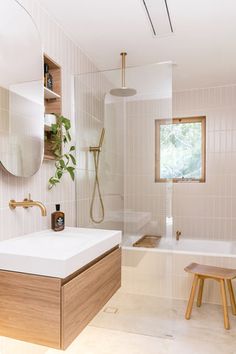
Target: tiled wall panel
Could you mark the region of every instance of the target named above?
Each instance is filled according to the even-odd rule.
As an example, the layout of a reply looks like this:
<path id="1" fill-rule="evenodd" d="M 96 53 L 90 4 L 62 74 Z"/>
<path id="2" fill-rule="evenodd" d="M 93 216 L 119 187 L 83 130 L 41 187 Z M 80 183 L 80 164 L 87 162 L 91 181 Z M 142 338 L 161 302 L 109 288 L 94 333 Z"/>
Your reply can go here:
<path id="1" fill-rule="evenodd" d="M 62 29 L 40 5 L 37 0 L 20 0 L 20 2 L 32 16 L 39 30 L 42 40 L 43 51 L 62 67 L 62 113 L 71 119 L 74 139 L 77 146 L 78 167 L 76 173 L 76 183 L 72 182 L 67 175 L 54 190 L 48 191 L 48 179 L 54 174 L 54 163 L 46 160 L 37 174 L 31 178 L 25 179 L 11 176 L 3 170 L 0 171 L 0 188 L 2 197 L 0 201 L 0 219 L 5 221 L 1 225 L 1 240 L 50 227 L 50 215 L 54 208 L 55 203 L 61 203 L 61 208 L 66 212 L 66 225 L 71 226 L 94 226 L 91 222 L 89 214 L 94 175 L 94 166 L 92 154 L 88 152 L 89 145 L 97 145 L 102 127 L 106 127 L 106 135 L 100 164 L 101 186 L 106 212 L 104 224 L 95 226 L 122 228 L 124 223 L 115 221 L 112 212 L 123 209 L 123 120 L 119 118 L 119 105 L 108 106 L 107 114 L 105 114 L 105 96 L 111 86 L 103 76 L 98 73 L 91 75 L 77 76 L 83 73 L 96 72 L 96 67 L 80 49 L 66 34 Z M 22 207 L 12 212 L 8 206 L 9 199 L 23 200 L 30 192 L 33 199 L 41 201 L 46 205 L 48 214 L 46 218 L 41 217 L 40 212 L 36 207 L 25 211 Z M 96 196 L 95 209 L 95 215 L 99 213 L 99 207 Z"/>
<path id="2" fill-rule="evenodd" d="M 122 102 L 106 102 L 106 95 L 112 86 L 101 73 L 89 73 L 86 75 L 80 75 L 76 78 L 75 93 L 76 100 L 75 105 L 77 127 L 76 134 L 76 139 L 79 150 L 79 160 L 77 184 L 77 200 L 79 225 L 101 228 L 123 229 L 123 196 L 124 192 L 123 173 L 123 147 L 124 125 L 122 107 Z M 92 222 L 90 216 L 90 205 L 94 186 L 95 172 L 93 153 L 89 152 L 89 147 L 98 145 L 102 128 L 105 128 L 105 137 L 100 156 L 99 169 L 99 180 L 105 211 L 104 221 L 100 224 Z M 96 193 L 94 207 L 94 216 L 97 221 L 101 218 L 101 207 L 96 188 Z M 80 214 L 81 207 L 83 210 Z"/>
<path id="3" fill-rule="evenodd" d="M 173 230 L 181 230 L 183 238 L 223 240 L 236 240 L 236 234 L 235 224 L 236 218 L 236 186 L 236 155 L 235 151 L 236 133 L 236 86 L 229 86 L 204 89 L 199 89 L 182 92 L 178 92 L 173 95 L 173 117 L 185 117 L 202 115 L 206 115 L 206 183 L 198 184 L 189 183 L 173 184 L 173 209 L 174 223 Z"/>
<path id="4" fill-rule="evenodd" d="M 166 218 L 172 214 L 171 205 L 172 207 L 172 189 L 170 184 L 160 183 L 155 183 L 155 119 L 168 119 L 172 117 L 172 102 L 171 98 L 152 100 L 140 100 L 127 102 L 126 109 L 125 149 L 124 177 L 125 183 L 125 213 L 126 217 L 125 224 L 125 233 L 140 236 L 144 234 L 167 235 L 166 222 Z"/>
<path id="5" fill-rule="evenodd" d="M 236 140 L 236 86 L 191 90 L 184 92 L 177 92 L 173 94 L 173 117 L 206 116 L 206 183 L 176 183 L 172 184 L 155 183 L 155 134 L 154 119 L 169 118 L 171 110 L 165 99 L 149 102 L 135 102 L 127 104 L 125 167 L 125 209 L 141 212 L 149 213 L 149 222 L 140 231 L 133 223 L 132 228 L 126 226 L 126 233 L 141 234 L 149 232 L 162 235 L 166 235 L 166 216 L 173 216 L 173 236 L 177 230 L 181 230 L 183 238 L 223 240 L 235 240 L 236 236 Z"/>
<path id="6" fill-rule="evenodd" d="M 72 182 L 68 176 L 65 177 L 58 187 L 50 191 L 48 189 L 48 179 L 54 174 L 54 163 L 49 161 L 45 161 L 41 168 L 35 176 L 26 179 L 13 177 L 1 169 L 0 174 L 0 186 L 1 196 L 0 200 L 1 240 L 24 234 L 30 232 L 42 230 L 50 227 L 50 215 L 54 208 L 55 203 L 61 203 L 61 209 L 66 213 L 66 224 L 74 227 L 77 223 L 84 226 L 89 224 L 89 198 L 87 192 L 92 176 L 89 166 L 93 166 L 91 159 L 89 165 L 83 166 L 84 156 L 80 150 L 78 154 L 79 164 L 77 173 L 78 179 L 77 185 L 79 185 L 82 194 L 76 198 L 76 184 Z M 32 16 L 39 30 L 42 39 L 43 51 L 54 60 L 62 67 L 62 113 L 71 119 L 73 130 L 73 135 L 79 143 L 86 139 L 86 146 L 97 143 L 97 139 L 103 124 L 103 102 L 100 96 L 98 100 L 93 93 L 97 91 L 101 92 L 101 77 L 96 82 L 92 82 L 88 89 L 87 100 L 88 107 L 84 111 L 82 101 L 78 103 L 82 111 L 77 110 L 75 117 L 74 86 L 74 76 L 83 72 L 94 71 L 95 67 L 86 56 L 66 34 L 62 29 L 48 14 L 40 5 L 37 0 L 20 0 L 20 2 Z M 48 216 L 45 218 L 41 217 L 40 211 L 37 207 L 29 210 L 21 208 L 11 211 L 8 206 L 10 199 L 22 200 L 29 195 L 27 193 L 31 193 L 33 199 L 41 201 L 46 205 Z M 74 134 L 75 122 L 76 118 L 78 128 L 83 127 L 79 134 Z M 107 89 L 103 88 L 103 94 Z"/>

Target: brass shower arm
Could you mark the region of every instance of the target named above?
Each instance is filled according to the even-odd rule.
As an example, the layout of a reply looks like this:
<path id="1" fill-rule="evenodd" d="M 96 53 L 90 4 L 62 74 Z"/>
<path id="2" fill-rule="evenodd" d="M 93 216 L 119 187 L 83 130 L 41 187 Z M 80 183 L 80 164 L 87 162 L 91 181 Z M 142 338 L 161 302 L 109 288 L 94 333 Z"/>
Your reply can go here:
<path id="1" fill-rule="evenodd" d="M 122 52 L 120 53 L 122 61 L 121 72 L 121 87 L 117 88 L 114 88 L 110 90 L 110 94 L 114 96 L 123 97 L 127 97 L 136 95 L 137 93 L 136 89 L 126 87 L 126 58 L 127 54 L 126 52 Z"/>
<path id="2" fill-rule="evenodd" d="M 122 86 L 123 88 L 127 87 L 125 85 L 125 73 L 126 61 L 126 57 L 127 53 L 125 52 L 123 52 L 120 54 L 122 58 L 122 72 L 121 70 L 122 74 Z"/>

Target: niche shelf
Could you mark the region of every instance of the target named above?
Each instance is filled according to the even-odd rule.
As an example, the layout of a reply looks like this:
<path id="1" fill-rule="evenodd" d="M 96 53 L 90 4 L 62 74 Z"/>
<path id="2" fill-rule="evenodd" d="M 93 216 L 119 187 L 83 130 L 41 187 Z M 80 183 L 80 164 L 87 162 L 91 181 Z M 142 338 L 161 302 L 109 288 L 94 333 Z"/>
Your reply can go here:
<path id="1" fill-rule="evenodd" d="M 49 72 L 52 76 L 53 80 L 53 90 L 51 90 L 44 86 L 44 96 L 45 114 L 56 114 L 61 115 L 61 67 L 53 60 L 44 53 L 44 64 L 48 64 L 49 68 Z M 44 160 L 55 160 L 56 157 L 52 149 L 52 134 L 49 126 L 45 125 L 44 129 L 45 141 L 45 145 Z"/>
<path id="2" fill-rule="evenodd" d="M 53 91 L 45 87 L 44 88 L 44 99 L 47 100 L 59 99 L 60 97 L 60 95 Z"/>

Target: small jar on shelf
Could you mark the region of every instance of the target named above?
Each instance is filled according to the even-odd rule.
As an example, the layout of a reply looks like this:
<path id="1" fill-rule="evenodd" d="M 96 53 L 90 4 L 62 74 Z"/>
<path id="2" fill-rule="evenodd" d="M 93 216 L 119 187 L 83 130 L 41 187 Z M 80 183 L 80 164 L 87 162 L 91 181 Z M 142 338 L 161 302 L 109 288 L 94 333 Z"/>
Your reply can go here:
<path id="1" fill-rule="evenodd" d="M 50 90 L 53 91 L 53 78 L 49 71 L 49 66 L 46 62 L 44 65 L 44 86 Z"/>

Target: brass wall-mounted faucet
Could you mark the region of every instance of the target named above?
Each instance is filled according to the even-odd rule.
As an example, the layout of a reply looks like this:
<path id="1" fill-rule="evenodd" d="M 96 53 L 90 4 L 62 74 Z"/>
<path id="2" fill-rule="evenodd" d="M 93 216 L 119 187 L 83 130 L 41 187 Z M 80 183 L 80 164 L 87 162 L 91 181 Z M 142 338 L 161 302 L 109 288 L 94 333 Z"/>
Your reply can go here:
<path id="1" fill-rule="evenodd" d="M 42 203 L 38 201 L 34 201 L 31 199 L 31 195 L 29 193 L 29 197 L 24 199 L 22 202 L 17 202 L 14 200 L 10 200 L 9 205 L 10 209 L 15 209 L 17 207 L 22 207 L 26 209 L 30 207 L 36 206 L 40 208 L 42 216 L 46 216 L 47 215 L 46 208 Z"/>
<path id="2" fill-rule="evenodd" d="M 176 233 L 176 240 L 179 241 L 181 235 L 181 231 L 177 230 Z"/>

